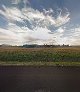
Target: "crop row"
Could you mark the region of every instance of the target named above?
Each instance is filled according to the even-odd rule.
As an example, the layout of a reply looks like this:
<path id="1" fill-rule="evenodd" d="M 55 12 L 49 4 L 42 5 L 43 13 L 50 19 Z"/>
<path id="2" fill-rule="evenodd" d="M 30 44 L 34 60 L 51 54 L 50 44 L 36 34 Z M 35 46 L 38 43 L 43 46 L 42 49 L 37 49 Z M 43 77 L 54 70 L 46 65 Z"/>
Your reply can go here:
<path id="1" fill-rule="evenodd" d="M 22 51 L 5 51 L 5 50 L 2 52 L 0 52 L 0 61 L 17 61 L 24 62 L 22 61 L 26 62 L 24 61 L 29 62 L 36 61 L 37 62 L 41 61 L 45 62 L 49 62 L 62 61 L 80 61 L 80 52 L 73 52 L 67 51 L 69 52 L 65 51 L 67 52 L 63 51 L 62 52 L 60 51 L 59 53 L 58 49 L 55 53 L 55 51 L 50 51 L 44 50 L 46 51 L 42 50 L 44 51 L 41 50 L 37 51 L 29 51 L 31 52 L 27 51 L 29 52 L 25 51 L 20 52 Z"/>

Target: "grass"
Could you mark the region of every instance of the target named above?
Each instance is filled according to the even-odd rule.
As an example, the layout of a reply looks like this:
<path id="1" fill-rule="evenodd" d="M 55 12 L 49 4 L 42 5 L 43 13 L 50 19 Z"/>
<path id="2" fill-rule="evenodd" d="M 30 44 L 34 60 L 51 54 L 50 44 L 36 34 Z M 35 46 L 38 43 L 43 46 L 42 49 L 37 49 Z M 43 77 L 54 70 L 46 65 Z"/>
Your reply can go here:
<path id="1" fill-rule="evenodd" d="M 14 47 L 16 48 L 12 47 L 0 47 L 0 65 L 21 65 L 32 66 L 30 65 L 39 66 L 80 66 L 80 47 L 59 47 L 55 48 L 57 47 L 53 48 L 26 48 Z"/>
<path id="2" fill-rule="evenodd" d="M 19 61 L 13 62 L 14 61 L 4 62 L 0 61 L 0 66 L 6 66 L 4 65 L 9 66 L 16 66 L 14 65 L 19 66 L 62 66 L 60 67 L 67 66 L 80 66 L 80 62 L 60 62 L 62 61 L 58 62 L 17 62 Z"/>

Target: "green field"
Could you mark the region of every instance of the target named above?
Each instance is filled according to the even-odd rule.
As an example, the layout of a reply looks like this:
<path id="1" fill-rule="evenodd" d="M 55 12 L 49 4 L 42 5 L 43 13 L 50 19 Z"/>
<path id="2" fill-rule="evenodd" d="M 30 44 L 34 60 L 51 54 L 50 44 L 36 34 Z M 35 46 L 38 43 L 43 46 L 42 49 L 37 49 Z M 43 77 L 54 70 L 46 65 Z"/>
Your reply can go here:
<path id="1" fill-rule="evenodd" d="M 59 66 L 63 66 L 62 65 L 66 66 L 70 66 L 70 65 L 74 66 L 78 65 L 76 66 L 80 66 L 80 47 L 63 47 L 47 48 L 28 48 L 12 47 L 0 47 L 0 65 L 42 65 L 53 66 L 57 66 L 55 65 Z"/>

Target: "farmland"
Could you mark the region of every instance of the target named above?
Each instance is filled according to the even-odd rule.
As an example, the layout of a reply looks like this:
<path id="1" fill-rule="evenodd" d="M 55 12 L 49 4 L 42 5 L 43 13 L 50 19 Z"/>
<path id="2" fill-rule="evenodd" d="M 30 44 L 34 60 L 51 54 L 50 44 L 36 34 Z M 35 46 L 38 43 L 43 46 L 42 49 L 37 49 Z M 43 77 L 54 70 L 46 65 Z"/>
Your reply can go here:
<path id="1" fill-rule="evenodd" d="M 58 65 L 62 65 L 66 66 L 66 65 L 70 66 L 71 64 L 72 66 L 79 65 L 80 67 L 80 47 L 62 47 L 46 48 L 30 48 L 14 47 L 0 47 L 0 65 L 6 65 L 4 64 L 8 65 L 6 64 L 14 65 L 18 65 L 16 64 L 21 65 L 46 65 L 53 66 L 51 65 L 55 66 Z"/>

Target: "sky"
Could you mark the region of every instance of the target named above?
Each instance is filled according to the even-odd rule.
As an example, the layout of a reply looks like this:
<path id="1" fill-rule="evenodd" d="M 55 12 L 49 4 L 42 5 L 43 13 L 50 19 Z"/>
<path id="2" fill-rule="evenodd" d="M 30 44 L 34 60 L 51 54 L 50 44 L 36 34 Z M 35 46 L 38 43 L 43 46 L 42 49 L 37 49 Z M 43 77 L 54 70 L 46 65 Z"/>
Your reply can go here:
<path id="1" fill-rule="evenodd" d="M 64 44 L 75 45 L 80 45 L 80 0 L 0 0 L 0 44 L 18 45 L 29 44 L 48 44 L 52 45 L 53 44 L 60 45 Z"/>

